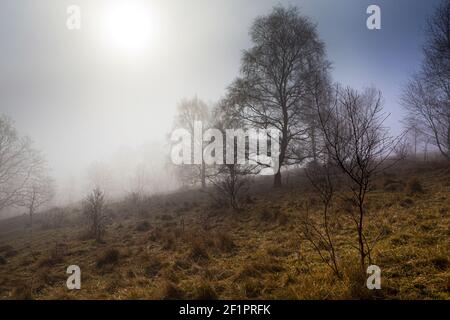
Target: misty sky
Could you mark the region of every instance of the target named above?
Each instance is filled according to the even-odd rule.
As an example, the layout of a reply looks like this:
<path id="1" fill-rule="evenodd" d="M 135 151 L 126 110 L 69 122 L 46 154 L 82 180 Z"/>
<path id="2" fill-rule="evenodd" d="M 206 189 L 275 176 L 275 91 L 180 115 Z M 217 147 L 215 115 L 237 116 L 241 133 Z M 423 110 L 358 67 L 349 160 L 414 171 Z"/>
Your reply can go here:
<path id="1" fill-rule="evenodd" d="M 194 0 L 145 1 L 154 20 L 152 37 L 140 52 L 126 53 L 111 45 L 101 31 L 100 22 L 110 7 L 119 1 L 1 0 L 0 5 L 0 112 L 12 117 L 21 133 L 29 135 L 46 154 L 55 177 L 59 179 L 81 174 L 92 161 L 107 159 L 120 148 L 135 148 L 152 141 L 164 141 L 171 128 L 173 114 L 178 100 L 195 95 L 208 102 L 215 102 L 224 95 L 226 88 L 238 74 L 242 50 L 250 46 L 248 30 L 254 18 L 267 13 L 278 3 L 295 5 L 318 25 L 319 35 L 326 44 L 328 58 L 333 64 L 333 80 L 359 88 L 372 85 L 382 90 L 388 111 L 393 114 L 388 124 L 396 130 L 400 128 L 401 111 L 398 103 L 402 85 L 420 63 L 423 29 L 426 18 L 440 1 L 392 0 L 301 0 L 297 1 L 235 0 L 230 1 Z M 380 5 L 382 12 L 382 30 L 372 32 L 366 28 L 366 8 L 371 4 Z M 66 7 L 72 4 L 80 5 L 82 12 L 82 28 L 78 31 L 69 31 L 66 27 Z"/>

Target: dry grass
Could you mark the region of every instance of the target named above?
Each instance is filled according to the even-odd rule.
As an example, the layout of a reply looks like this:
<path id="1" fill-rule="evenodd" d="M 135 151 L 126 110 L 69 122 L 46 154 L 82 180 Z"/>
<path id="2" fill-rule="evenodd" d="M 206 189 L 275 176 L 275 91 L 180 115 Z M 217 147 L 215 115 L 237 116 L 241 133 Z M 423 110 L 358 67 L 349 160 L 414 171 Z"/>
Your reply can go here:
<path id="1" fill-rule="evenodd" d="M 450 217 L 449 212 L 450 188 L 448 174 L 438 167 L 426 170 L 395 170 L 396 176 L 392 178 L 382 177 L 369 197 L 367 226 L 368 236 L 383 235 L 373 251 L 373 261 L 382 269 L 382 291 L 370 291 L 364 286 L 366 277 L 358 268 L 357 254 L 353 247 L 355 236 L 351 220 L 346 218 L 337 221 L 335 240 L 343 276 L 339 281 L 301 235 L 299 221 L 303 209 L 302 202 L 309 199 L 312 217 L 320 212 L 320 204 L 313 201 L 315 196 L 300 186 L 268 193 L 263 185 L 252 194 L 245 213 L 234 215 L 221 208 L 214 208 L 201 194 L 183 193 L 156 198 L 148 202 L 147 207 L 131 210 L 119 204 L 115 209 L 115 217 L 107 227 L 103 244 L 81 237 L 83 226 L 75 223 L 54 227 L 39 228 L 33 231 L 33 241 L 30 247 L 29 231 L 20 219 L 0 222 L 0 297 L 4 299 L 16 298 L 21 299 L 450 299 Z M 65 288 L 66 268 L 72 264 L 79 265 L 82 271 L 82 290 L 70 291 Z M 210 227 L 205 231 L 202 227 L 203 212 L 211 212 Z M 141 211 L 152 213 L 142 218 Z"/>

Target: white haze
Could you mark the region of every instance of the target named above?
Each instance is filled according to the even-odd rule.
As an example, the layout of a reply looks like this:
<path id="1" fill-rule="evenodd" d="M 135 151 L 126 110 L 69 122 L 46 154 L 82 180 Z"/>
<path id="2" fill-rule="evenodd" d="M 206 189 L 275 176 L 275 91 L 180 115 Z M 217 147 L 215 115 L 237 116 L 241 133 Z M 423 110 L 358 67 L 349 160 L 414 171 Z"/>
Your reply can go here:
<path id="1" fill-rule="evenodd" d="M 242 50 L 250 46 L 248 30 L 254 18 L 267 13 L 277 4 L 293 4 L 318 24 L 319 34 L 326 44 L 329 58 L 333 63 L 333 77 L 340 82 L 355 86 L 375 85 L 383 91 L 389 112 L 394 114 L 389 123 L 396 129 L 401 115 L 398 100 L 401 87 L 420 59 L 421 22 L 433 9 L 433 5 L 420 1 L 378 1 L 383 9 L 383 29 L 376 34 L 365 29 L 366 9 L 370 1 L 352 0 L 340 1 L 338 6 L 334 0 L 275 1 L 269 0 L 237 0 L 227 1 L 193 0 L 150 1 L 79 0 L 2 0 L 0 6 L 0 112 L 13 118 L 19 132 L 30 136 L 46 155 L 58 186 L 55 204 L 61 205 L 77 201 L 88 192 L 96 177 L 94 170 L 108 176 L 107 189 L 109 196 L 114 197 L 133 191 L 136 187 L 136 172 L 145 173 L 144 192 L 151 193 L 171 190 L 177 186 L 175 179 L 166 168 L 167 136 L 170 132 L 176 105 L 182 98 L 196 95 L 210 104 L 222 97 L 227 87 L 238 74 Z M 152 19 L 152 34 L 141 49 L 132 51 L 123 50 L 113 45 L 102 27 L 106 12 L 118 2 L 135 2 L 147 8 Z M 82 28 L 78 32 L 66 29 L 67 7 L 74 4 L 79 5 L 82 11 Z"/>

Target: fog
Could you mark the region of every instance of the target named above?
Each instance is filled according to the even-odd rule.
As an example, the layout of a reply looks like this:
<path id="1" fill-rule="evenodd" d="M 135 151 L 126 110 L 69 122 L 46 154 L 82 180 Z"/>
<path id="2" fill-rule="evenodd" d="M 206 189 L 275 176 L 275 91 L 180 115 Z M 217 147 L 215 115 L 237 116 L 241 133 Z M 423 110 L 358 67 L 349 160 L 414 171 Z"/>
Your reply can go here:
<path id="1" fill-rule="evenodd" d="M 242 50 L 250 47 L 248 28 L 257 16 L 266 13 L 278 3 L 295 5 L 317 25 L 320 36 L 326 45 L 328 58 L 333 64 L 333 76 L 344 84 L 358 87 L 375 85 L 383 92 L 387 109 L 392 115 L 388 122 L 395 131 L 402 114 L 398 101 L 403 83 L 420 60 L 422 29 L 425 18 L 434 9 L 429 1 L 376 1 L 382 8 L 383 29 L 373 33 L 365 27 L 366 7 L 374 1 L 345 0 L 338 5 L 332 0 L 276 1 L 263 0 L 255 1 L 131 1 L 148 13 L 151 22 L 143 43 L 128 48 L 126 32 L 121 39 L 114 39 L 114 30 L 105 30 L 104 21 L 119 1 L 96 1 L 4 0 L 0 5 L 0 112 L 10 117 L 21 134 L 28 135 L 45 154 L 57 186 L 57 195 L 53 203 L 60 205 L 76 202 L 86 193 L 87 188 L 101 180 L 107 194 L 112 198 L 134 191 L 138 188 L 148 194 L 172 190 L 179 186 L 167 167 L 167 137 L 171 130 L 177 103 L 183 98 L 197 96 L 211 105 L 223 96 L 227 87 L 238 74 Z M 81 10 L 81 30 L 69 30 L 66 26 L 67 6 L 77 4 Z"/>

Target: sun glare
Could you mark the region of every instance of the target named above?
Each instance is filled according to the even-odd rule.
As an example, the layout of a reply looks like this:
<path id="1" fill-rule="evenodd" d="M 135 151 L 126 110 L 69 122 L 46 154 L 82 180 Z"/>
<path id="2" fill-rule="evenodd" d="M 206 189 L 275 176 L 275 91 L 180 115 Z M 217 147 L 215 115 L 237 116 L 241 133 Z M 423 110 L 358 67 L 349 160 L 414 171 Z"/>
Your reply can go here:
<path id="1" fill-rule="evenodd" d="M 125 53 L 134 54 L 138 54 L 143 52 L 151 45 L 156 33 L 158 25 L 149 7 L 143 4 L 135 3 L 121 3 L 112 5 L 105 12 L 102 23 L 103 32 L 105 38 L 113 50 L 121 51 Z"/>

